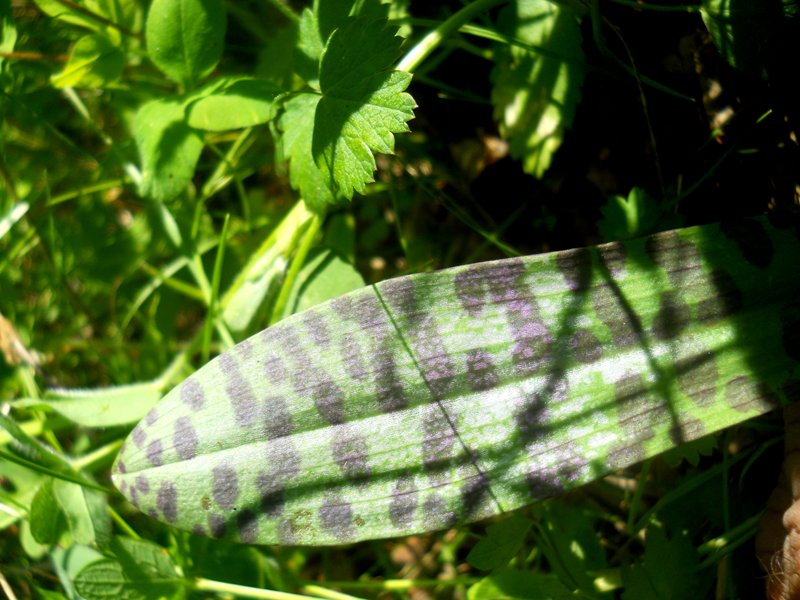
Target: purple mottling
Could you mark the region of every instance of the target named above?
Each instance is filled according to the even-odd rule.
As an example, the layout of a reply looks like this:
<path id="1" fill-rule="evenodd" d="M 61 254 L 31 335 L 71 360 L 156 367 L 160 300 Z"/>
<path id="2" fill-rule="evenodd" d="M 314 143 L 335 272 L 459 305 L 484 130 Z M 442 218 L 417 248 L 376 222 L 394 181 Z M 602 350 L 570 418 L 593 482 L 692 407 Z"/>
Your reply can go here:
<path id="1" fill-rule="evenodd" d="M 275 439 L 288 436 L 292 433 L 293 427 L 288 403 L 285 398 L 278 396 L 267 396 L 263 402 L 263 417 L 265 434 L 268 439 Z"/>
<path id="2" fill-rule="evenodd" d="M 183 382 L 181 386 L 180 393 L 181 400 L 190 407 L 194 411 L 200 410 L 203 406 L 205 402 L 205 397 L 201 386 L 194 378 L 190 377 Z"/>
<path id="3" fill-rule="evenodd" d="M 195 429 L 190 419 L 183 415 L 176 420 L 174 426 L 173 445 L 178 455 L 184 460 L 190 460 L 196 456 L 198 439 Z"/>
<path id="4" fill-rule="evenodd" d="M 239 495 L 238 478 L 236 470 L 232 466 L 223 463 L 214 467 L 212 471 L 213 479 L 213 483 L 212 492 L 214 499 L 220 507 L 226 510 L 233 508 L 238 499 Z"/>
<path id="5" fill-rule="evenodd" d="M 498 385 L 500 380 L 490 354 L 484 350 L 479 349 L 477 350 L 471 350 L 466 357 L 466 361 L 467 379 L 471 389 L 477 391 L 492 389 Z"/>
<path id="6" fill-rule="evenodd" d="M 334 538 L 338 541 L 346 541 L 350 540 L 354 537 L 352 508 L 350 504 L 337 494 L 330 494 L 326 499 L 325 503 L 319 508 L 319 517 L 322 528 L 333 534 Z"/>
<path id="7" fill-rule="evenodd" d="M 454 512 L 448 509 L 443 499 L 435 494 L 430 494 L 424 501 L 422 507 L 424 529 L 434 530 L 439 529 L 453 525 L 456 521 L 456 516 Z"/>
<path id="8" fill-rule="evenodd" d="M 149 481 L 145 475 L 140 475 L 136 476 L 135 483 L 136 488 L 142 493 L 147 495 L 150 491 L 150 485 Z"/>
<path id="9" fill-rule="evenodd" d="M 224 518 L 221 515 L 212 513 L 208 517 L 209 527 L 211 536 L 215 538 L 221 538 L 225 536 L 226 532 L 226 527 Z"/>
<path id="10" fill-rule="evenodd" d="M 486 276 L 484 272 L 492 267 L 476 266 L 457 273 L 454 279 L 454 287 L 462 307 L 472 318 L 479 316 L 488 301 L 488 292 L 486 282 Z"/>
<path id="11" fill-rule="evenodd" d="M 234 411 L 235 420 L 239 426 L 244 427 L 252 425 L 256 419 L 258 406 L 250 386 L 240 372 L 239 365 L 230 352 L 219 355 L 220 368 L 226 377 L 226 392 Z"/>
<path id="12" fill-rule="evenodd" d="M 326 323 L 320 312 L 316 311 L 308 311 L 303 314 L 303 323 L 305 328 L 308 332 L 315 345 L 326 348 L 330 345 L 330 333 Z"/>
<path id="13" fill-rule="evenodd" d="M 156 408 L 152 408 L 146 415 L 144 419 L 147 425 L 153 425 L 158 417 L 158 413 Z"/>
<path id="14" fill-rule="evenodd" d="M 253 543 L 257 540 L 258 534 L 258 528 L 257 515 L 251 510 L 246 509 L 241 511 L 237 514 L 236 521 L 239 532 L 239 538 L 242 543 Z"/>
<path id="15" fill-rule="evenodd" d="M 392 493 L 392 497 L 389 508 L 389 514 L 392 524 L 396 527 L 401 529 L 409 526 L 413 521 L 418 503 L 418 494 L 412 477 L 405 476 L 398 479 L 397 483 Z"/>
<path id="16" fill-rule="evenodd" d="M 366 440 L 353 426 L 343 425 L 334 429 L 331 445 L 331 452 L 335 461 L 339 466 L 347 479 L 354 481 L 363 481 L 370 477 L 371 472 L 369 464 L 369 453 Z"/>
<path id="17" fill-rule="evenodd" d="M 131 438 L 136 446 L 139 448 L 141 448 L 145 441 L 147 436 L 141 424 L 141 423 L 135 427 L 131 433 Z"/>
<path id="18" fill-rule="evenodd" d="M 148 459 L 153 466 L 161 466 L 163 463 L 163 448 L 161 440 L 155 439 L 150 442 L 147 446 L 145 452 Z"/>
<path id="19" fill-rule="evenodd" d="M 270 354 L 266 359 L 263 366 L 266 375 L 270 383 L 277 385 L 283 382 L 287 376 L 287 371 L 283 359 L 274 354 Z"/>
<path id="20" fill-rule="evenodd" d="M 158 508 L 163 514 L 165 519 L 169 522 L 174 523 L 177 517 L 177 503 L 178 499 L 176 485 L 170 481 L 164 481 L 158 489 L 156 503 Z"/>

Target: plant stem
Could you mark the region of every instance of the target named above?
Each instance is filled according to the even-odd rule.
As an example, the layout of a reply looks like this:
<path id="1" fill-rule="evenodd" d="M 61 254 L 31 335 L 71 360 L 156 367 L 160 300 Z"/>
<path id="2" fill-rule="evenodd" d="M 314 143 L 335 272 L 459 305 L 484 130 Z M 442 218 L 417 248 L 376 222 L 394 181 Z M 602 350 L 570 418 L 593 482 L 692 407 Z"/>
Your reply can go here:
<path id="1" fill-rule="evenodd" d="M 217 593 L 261 600 L 308 600 L 309 596 L 290 593 L 273 590 L 268 590 L 202 578 L 199 578 L 189 582 L 190 587 L 196 591 Z"/>
<path id="2" fill-rule="evenodd" d="M 452 15 L 418 41 L 396 66 L 397 70 L 413 73 L 416 68 L 448 37 L 477 16 L 495 6 L 508 1 L 509 0 L 476 0 Z"/>
<path id="3" fill-rule="evenodd" d="M 276 300 L 268 323 L 272 325 L 283 317 L 290 293 L 308 254 L 313 244 L 314 240 L 322 225 L 323 218 L 315 214 L 310 220 L 308 228 L 304 234 L 297 251 L 293 258 L 285 279 L 281 287 L 280 292 Z"/>

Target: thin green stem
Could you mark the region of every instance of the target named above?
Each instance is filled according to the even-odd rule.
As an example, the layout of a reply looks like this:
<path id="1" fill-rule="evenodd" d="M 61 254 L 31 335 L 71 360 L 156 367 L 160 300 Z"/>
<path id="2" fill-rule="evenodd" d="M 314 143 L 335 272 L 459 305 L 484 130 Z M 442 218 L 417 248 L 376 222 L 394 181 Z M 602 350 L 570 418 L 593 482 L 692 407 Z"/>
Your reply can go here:
<path id="1" fill-rule="evenodd" d="M 396 67 L 399 70 L 413 73 L 419 65 L 449 37 L 464 25 L 472 20 L 480 14 L 487 11 L 493 7 L 504 3 L 509 0 L 476 0 L 455 13 L 421 38 L 401 60 Z"/>
<path id="2" fill-rule="evenodd" d="M 701 12 L 702 7 L 698 5 L 682 5 L 674 6 L 658 4 L 653 4 L 632 0 L 611 0 L 611 2 L 621 5 L 626 6 L 642 11 L 671 12 L 696 13 Z"/>
<path id="3" fill-rule="evenodd" d="M 116 510 L 109 506 L 108 509 L 111 518 L 118 526 L 122 530 L 129 536 L 134 539 L 138 540 L 142 539 L 137 532 L 120 516 Z"/>
<path id="4" fill-rule="evenodd" d="M 203 339 L 201 353 L 203 363 L 207 362 L 209 357 L 209 348 L 212 330 L 215 324 L 218 312 L 218 307 L 219 287 L 221 278 L 221 274 L 230 220 L 230 214 L 226 214 L 220 235 L 220 242 L 218 246 L 212 278 L 207 318 L 206 318 L 203 330 Z"/>
<path id="5" fill-rule="evenodd" d="M 308 600 L 309 596 L 271 590 L 261 589 L 203 578 L 199 578 L 188 582 L 189 587 L 196 591 L 230 595 L 238 597 L 249 598 L 253 598 L 259 600 Z"/>
<path id="6" fill-rule="evenodd" d="M 290 293 L 309 252 L 313 246 L 316 237 L 321 228 L 323 220 L 319 215 L 314 215 L 311 219 L 301 241 L 297 251 L 293 258 L 285 279 L 284 280 L 279 294 L 276 300 L 269 321 L 270 326 L 282 318 L 283 318 Z"/>

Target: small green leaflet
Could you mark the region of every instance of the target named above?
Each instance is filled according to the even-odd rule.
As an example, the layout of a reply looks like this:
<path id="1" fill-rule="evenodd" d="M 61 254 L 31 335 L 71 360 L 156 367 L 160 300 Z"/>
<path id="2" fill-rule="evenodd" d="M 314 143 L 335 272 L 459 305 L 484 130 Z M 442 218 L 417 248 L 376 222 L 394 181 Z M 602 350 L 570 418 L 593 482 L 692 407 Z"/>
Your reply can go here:
<path id="1" fill-rule="evenodd" d="M 576 13 L 566 5 L 545 0 L 519 0 L 502 10 L 498 25 L 501 31 L 522 43 L 524 47 L 505 45 L 498 47 L 492 95 L 495 118 L 499 121 L 501 134 L 509 141 L 511 156 L 522 161 L 524 171 L 541 178 L 552 162 L 553 156 L 560 146 L 566 129 L 571 125 L 580 96 L 585 70 L 580 28 Z"/>
<path id="2" fill-rule="evenodd" d="M 186 124 L 184 103 L 176 100 L 154 100 L 142 106 L 137 113 L 134 122 L 134 135 L 142 162 L 142 179 L 139 191 L 141 195 L 163 202 L 173 199 L 184 191 L 195 170 L 196 165 L 203 147 L 203 140 L 199 133 Z"/>
<path id="3" fill-rule="evenodd" d="M 319 93 L 311 91 L 297 94 L 285 102 L 280 124 L 283 134 L 284 153 L 290 159 L 290 179 L 311 209 L 318 211 L 342 198 L 351 198 L 354 192 L 363 193 L 376 167 L 373 152 L 390 153 L 394 151 L 394 133 L 408 131 L 407 121 L 413 118 L 414 99 L 404 91 L 410 82 L 411 75 L 390 69 L 400 52 L 401 40 L 385 19 L 360 18 L 348 18 L 347 23 L 332 33 L 322 52 L 319 74 Z"/>
<path id="4" fill-rule="evenodd" d="M 121 75 L 124 64 L 124 56 L 121 50 L 117 47 L 105 36 L 98 34 L 90 34 L 79 39 L 72 49 L 68 62 L 61 72 L 52 76 L 51 81 L 56 88 L 75 87 L 98 88 L 114 81 Z"/>
<path id="5" fill-rule="evenodd" d="M 213 70 L 222 55 L 226 25 L 224 5 L 220 0 L 153 0 L 149 10 L 145 30 L 148 55 L 160 70 L 187 89 L 193 88 L 199 81 Z"/>

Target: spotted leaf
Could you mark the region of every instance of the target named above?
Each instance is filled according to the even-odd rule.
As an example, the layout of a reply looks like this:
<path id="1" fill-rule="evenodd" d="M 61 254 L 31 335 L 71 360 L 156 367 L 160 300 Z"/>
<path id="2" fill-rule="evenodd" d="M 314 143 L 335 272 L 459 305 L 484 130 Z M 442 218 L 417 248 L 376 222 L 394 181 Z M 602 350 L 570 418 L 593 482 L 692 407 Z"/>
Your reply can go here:
<path id="1" fill-rule="evenodd" d="M 117 486 L 139 509 L 177 528 L 248 543 L 335 544 L 435 530 L 513 510 L 768 410 L 787 399 L 792 381 L 800 378 L 800 284 L 795 275 L 800 242 L 796 223 L 775 227 L 759 219 L 673 231 L 627 242 L 499 261 L 398 278 L 362 288 L 292 316 L 221 354 L 178 386 L 136 426 L 121 451 L 112 476 Z"/>

